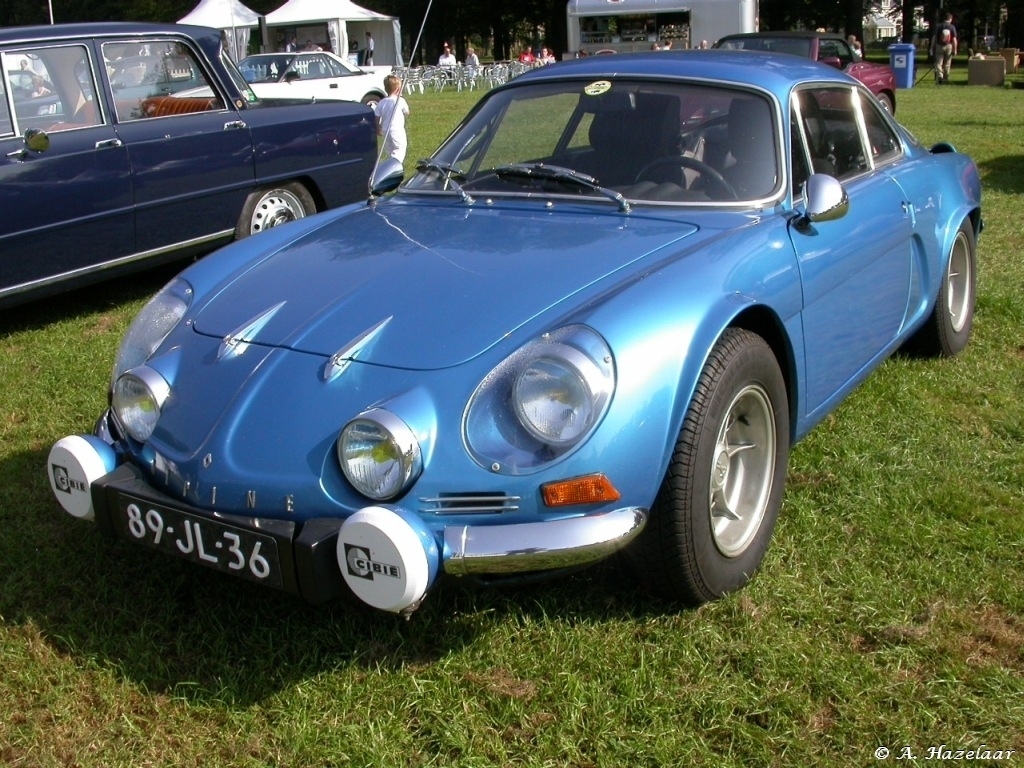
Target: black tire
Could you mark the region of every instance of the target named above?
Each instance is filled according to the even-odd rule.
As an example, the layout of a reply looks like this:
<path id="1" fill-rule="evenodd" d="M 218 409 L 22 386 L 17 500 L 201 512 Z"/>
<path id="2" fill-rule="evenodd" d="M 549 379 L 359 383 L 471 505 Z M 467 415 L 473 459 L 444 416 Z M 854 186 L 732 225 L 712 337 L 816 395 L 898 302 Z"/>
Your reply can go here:
<path id="1" fill-rule="evenodd" d="M 745 585 L 762 562 L 777 518 L 783 495 L 789 448 L 789 413 L 786 386 L 774 354 L 761 337 L 743 329 L 729 329 L 722 335 L 709 356 L 686 415 L 665 478 L 654 503 L 646 529 L 627 553 L 643 586 L 657 595 L 695 606 L 716 599 Z"/>
<path id="2" fill-rule="evenodd" d="M 895 110 L 894 97 L 888 93 L 883 92 L 876 95 L 877 99 L 884 111 L 885 111 L 891 115 L 895 115 Z"/>
<path id="3" fill-rule="evenodd" d="M 252 192 L 247 199 L 236 227 L 235 237 L 241 239 L 281 224 L 300 219 L 317 212 L 316 205 L 311 195 L 301 183 L 292 182 L 276 186 L 266 187 Z"/>
<path id="4" fill-rule="evenodd" d="M 371 107 L 375 112 L 377 105 L 383 97 L 381 94 L 375 93 L 366 93 L 360 102 L 364 105 Z"/>
<path id="5" fill-rule="evenodd" d="M 951 357 L 963 350 L 969 339 L 972 328 L 975 307 L 977 274 L 976 241 L 972 224 L 968 218 L 961 223 L 953 242 L 944 273 L 931 314 L 925 324 L 912 336 L 907 346 L 910 351 L 920 355 L 934 357 Z"/>

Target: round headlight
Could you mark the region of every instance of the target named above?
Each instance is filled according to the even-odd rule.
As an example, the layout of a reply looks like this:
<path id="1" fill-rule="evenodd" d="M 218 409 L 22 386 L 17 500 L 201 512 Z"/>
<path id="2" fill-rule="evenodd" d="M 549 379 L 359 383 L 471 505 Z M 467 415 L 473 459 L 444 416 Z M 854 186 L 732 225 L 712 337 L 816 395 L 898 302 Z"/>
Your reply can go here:
<path id="1" fill-rule="evenodd" d="M 117 422 L 131 437 L 140 442 L 145 442 L 152 434 L 170 390 L 169 385 L 154 369 L 143 366 L 124 373 L 116 381 L 113 388 L 111 406 Z"/>
<path id="2" fill-rule="evenodd" d="M 342 430 L 337 443 L 337 452 L 341 468 L 349 482 L 362 494 L 374 500 L 385 500 L 393 498 L 408 488 L 421 472 L 422 464 L 420 446 L 414 433 L 401 419 L 387 411 L 376 409 L 364 413 L 347 424 Z"/>
<path id="3" fill-rule="evenodd" d="M 555 354 L 547 354 L 530 362 L 515 379 L 512 399 L 515 412 L 521 424 L 534 437 L 548 444 L 559 446 L 573 443 L 588 431 L 593 422 L 603 394 L 604 378 L 590 359 L 576 349 L 563 345 L 556 345 Z"/>

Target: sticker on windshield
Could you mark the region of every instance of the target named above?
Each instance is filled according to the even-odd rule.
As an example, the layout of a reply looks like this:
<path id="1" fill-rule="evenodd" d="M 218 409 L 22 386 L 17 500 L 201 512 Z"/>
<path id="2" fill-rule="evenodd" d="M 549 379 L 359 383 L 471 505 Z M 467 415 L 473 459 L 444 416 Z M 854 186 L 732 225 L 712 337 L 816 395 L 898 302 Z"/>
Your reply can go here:
<path id="1" fill-rule="evenodd" d="M 610 81 L 604 80 L 596 81 L 588 85 L 584 88 L 584 92 L 586 95 L 593 96 L 600 95 L 610 90 L 611 86 Z"/>

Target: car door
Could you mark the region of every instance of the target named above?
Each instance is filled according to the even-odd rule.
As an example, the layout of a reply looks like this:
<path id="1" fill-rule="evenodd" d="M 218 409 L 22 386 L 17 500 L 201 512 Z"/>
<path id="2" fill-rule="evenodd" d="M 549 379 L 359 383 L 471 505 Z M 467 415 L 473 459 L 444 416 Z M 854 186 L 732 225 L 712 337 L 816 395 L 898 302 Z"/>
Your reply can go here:
<path id="1" fill-rule="evenodd" d="M 117 115 L 116 133 L 126 148 L 132 172 L 135 209 L 136 249 L 143 253 L 212 242 L 232 235 L 245 199 L 255 182 L 254 153 L 250 133 L 243 118 L 226 100 L 197 53 L 183 40 L 155 38 L 130 41 L 135 55 L 179 62 L 171 76 L 178 71 L 193 87 L 179 91 L 167 82 L 166 73 L 140 93 L 135 85 L 129 96 L 120 96 L 111 88 Z M 102 47 L 104 59 L 113 63 L 124 50 L 126 43 L 105 42 Z"/>
<path id="2" fill-rule="evenodd" d="M 8 78 L 0 102 L 0 231 L 0 304 L 5 297 L 106 268 L 134 252 L 131 180 L 127 152 L 118 139 L 96 85 L 96 69 L 88 41 L 62 42 L 58 44 L 0 51 L 0 72 L 28 70 L 47 84 L 48 95 L 15 100 Z M 26 141 L 26 130 L 36 134 Z"/>
<path id="3" fill-rule="evenodd" d="M 806 146 L 814 171 L 832 174 L 842 182 L 849 196 L 849 210 L 842 218 L 810 226 L 807 230 L 791 227 L 791 239 L 798 258 L 804 290 L 803 317 L 807 387 L 804 405 L 809 416 L 853 385 L 891 347 L 906 317 L 911 277 L 911 219 L 905 194 L 891 176 L 873 170 L 872 152 L 865 147 L 859 119 L 859 91 L 851 87 L 830 87 L 800 90 L 797 99 L 798 135 L 793 143 Z"/>

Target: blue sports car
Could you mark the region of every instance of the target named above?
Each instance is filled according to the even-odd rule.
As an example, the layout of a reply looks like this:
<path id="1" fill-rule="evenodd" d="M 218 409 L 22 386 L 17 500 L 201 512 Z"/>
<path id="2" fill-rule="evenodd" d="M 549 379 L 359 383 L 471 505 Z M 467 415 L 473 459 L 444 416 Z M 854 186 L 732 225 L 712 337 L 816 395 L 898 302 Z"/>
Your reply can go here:
<path id="1" fill-rule="evenodd" d="M 556 574 L 619 553 L 651 591 L 688 605 L 713 600 L 747 583 L 763 559 L 782 501 L 789 449 L 893 352 L 906 346 L 930 355 L 956 355 L 969 340 L 975 303 L 978 237 L 982 229 L 979 173 L 971 159 L 945 143 L 925 149 L 855 80 L 827 65 L 768 53 L 688 51 L 588 58 L 531 71 L 488 93 L 437 151 L 406 180 L 397 162 L 377 167 L 369 201 L 297 221 L 221 249 L 172 280 L 134 320 L 117 354 L 107 409 L 92 434 L 66 437 L 53 445 L 47 465 L 53 492 L 68 513 L 136 544 L 320 602 L 351 594 L 386 612 L 412 612 L 445 575 L 492 581 Z"/>

